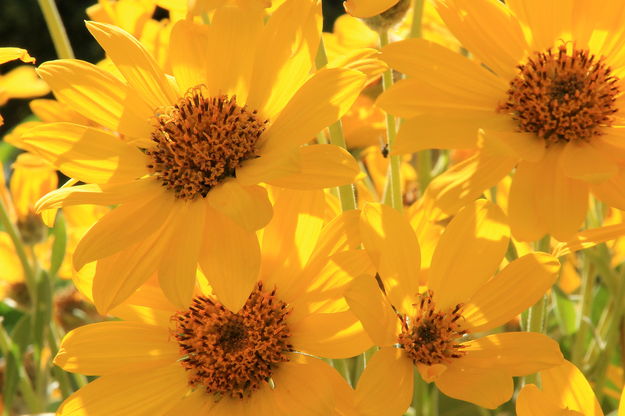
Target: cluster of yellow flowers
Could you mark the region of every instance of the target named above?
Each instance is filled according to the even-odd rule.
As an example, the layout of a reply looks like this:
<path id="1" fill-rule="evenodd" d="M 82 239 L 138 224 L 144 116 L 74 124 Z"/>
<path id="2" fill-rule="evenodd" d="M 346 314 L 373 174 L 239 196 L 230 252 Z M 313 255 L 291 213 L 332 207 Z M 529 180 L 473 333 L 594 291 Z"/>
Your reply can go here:
<path id="1" fill-rule="evenodd" d="M 347 0 L 332 33 L 323 33 L 321 0 L 102 0 L 88 9 L 87 29 L 107 54 L 99 64 L 73 59 L 60 27 L 48 21 L 60 58 L 37 67 L 23 66 L 0 78 L 0 101 L 53 93 L 55 97 L 30 101 L 33 117 L 8 133 L 3 141 L 23 151 L 12 164 L 9 183 L 0 169 L 0 287 L 3 293 L 0 351 L 4 363 L 3 414 L 54 412 L 66 416 L 287 416 L 516 415 L 523 416 L 625 415 L 622 368 L 625 361 L 625 264 L 625 145 L 625 6 L 621 1 L 554 0 Z M 0 47 L 0 63 L 18 59 L 35 62 L 24 49 Z M 153 18 L 156 6 L 168 13 L 161 21 Z M 59 188 L 57 170 L 67 177 Z"/>

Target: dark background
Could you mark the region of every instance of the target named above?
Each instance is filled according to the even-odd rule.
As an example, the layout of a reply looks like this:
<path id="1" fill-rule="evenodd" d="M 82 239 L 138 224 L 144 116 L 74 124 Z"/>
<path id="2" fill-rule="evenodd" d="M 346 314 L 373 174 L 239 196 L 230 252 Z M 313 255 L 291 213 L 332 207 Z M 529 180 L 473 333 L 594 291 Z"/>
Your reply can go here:
<path id="1" fill-rule="evenodd" d="M 46 61 L 57 58 L 54 47 L 38 4 L 37 0 L 0 0 L 0 47 L 19 47 L 28 50 L 31 56 L 35 57 L 38 65 Z M 95 4 L 97 0 L 55 0 L 77 59 L 96 62 L 103 58 L 103 51 L 87 31 L 84 22 L 87 17 L 85 10 L 88 6 Z M 27 103 L 31 100 L 11 99 L 0 111 L 5 121 L 5 125 L 0 127 L 0 138 L 27 117 L 31 114 Z M 324 31 L 331 31 L 335 18 L 343 13 L 343 0 L 323 0 Z M 0 67 L 0 74 L 4 74 L 21 63 L 11 62 Z"/>

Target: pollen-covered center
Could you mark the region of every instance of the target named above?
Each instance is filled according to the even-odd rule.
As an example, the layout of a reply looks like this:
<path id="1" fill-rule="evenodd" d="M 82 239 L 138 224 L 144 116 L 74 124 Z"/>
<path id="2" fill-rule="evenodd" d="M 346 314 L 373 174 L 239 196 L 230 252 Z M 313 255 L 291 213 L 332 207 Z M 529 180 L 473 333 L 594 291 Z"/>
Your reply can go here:
<path id="1" fill-rule="evenodd" d="M 183 356 L 180 362 L 187 371 L 190 386 L 204 389 L 208 393 L 223 397 L 242 398 L 250 395 L 271 378 L 273 370 L 282 362 L 288 361 L 288 353 L 293 349 L 289 342 L 290 332 L 285 319 L 290 311 L 285 303 L 275 297 L 275 290 L 268 292 L 263 290 L 262 283 L 259 283 L 239 312 L 233 313 L 221 304 L 207 297 L 196 297 L 188 310 L 177 313 L 171 318 L 175 324 L 173 334 L 180 347 L 180 351 Z"/>
<path id="2" fill-rule="evenodd" d="M 151 158 L 147 166 L 161 181 L 163 186 L 174 192 L 177 198 L 192 200 L 200 196 L 205 197 L 211 189 L 228 177 L 235 177 L 237 168 L 246 160 L 257 157 L 256 146 L 258 140 L 265 128 L 267 121 L 260 119 L 256 111 L 238 105 L 235 96 L 230 97 L 223 95 L 209 98 L 205 85 L 190 89 L 178 103 L 163 110 L 156 118 L 156 124 L 151 136 L 156 145 L 145 152 Z"/>
<path id="3" fill-rule="evenodd" d="M 461 327 L 461 313 L 462 305 L 457 305 L 447 311 L 437 310 L 432 299 L 432 291 L 422 293 L 419 304 L 414 305 L 418 308 L 414 316 L 403 316 L 402 321 L 402 331 L 398 338 L 398 342 L 415 364 L 420 363 L 426 365 L 448 363 L 451 359 L 458 358 L 464 355 L 463 347 L 457 340 L 466 333 Z"/>
<path id="4" fill-rule="evenodd" d="M 519 66 L 519 74 L 511 81 L 506 102 L 498 107 L 499 111 L 510 113 L 513 119 L 517 121 L 521 131 L 534 133 L 548 143 L 565 142 L 573 140 L 587 140 L 602 133 L 602 128 L 612 124 L 614 114 L 617 110 L 615 102 L 619 89 L 617 83 L 619 79 L 612 74 L 603 57 L 598 58 L 587 51 L 561 45 L 559 48 L 536 54 L 530 58 L 526 64 Z"/>

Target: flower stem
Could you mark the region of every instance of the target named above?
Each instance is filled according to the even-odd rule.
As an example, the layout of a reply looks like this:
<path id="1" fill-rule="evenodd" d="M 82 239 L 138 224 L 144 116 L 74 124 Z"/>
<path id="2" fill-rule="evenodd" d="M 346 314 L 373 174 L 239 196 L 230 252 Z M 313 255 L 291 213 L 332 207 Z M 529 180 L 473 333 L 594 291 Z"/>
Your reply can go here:
<path id="1" fill-rule="evenodd" d="M 60 59 L 72 59 L 75 57 L 63 23 L 54 0 L 38 0 L 38 2 L 43 14 L 55 47 L 57 54 Z"/>
<path id="2" fill-rule="evenodd" d="M 590 261 L 587 250 L 585 253 L 582 274 L 582 289 L 579 314 L 577 318 L 578 322 L 578 330 L 576 334 L 571 354 L 571 360 L 577 367 L 582 368 L 582 361 L 585 353 L 585 349 L 588 333 L 590 329 L 590 315 L 592 306 L 595 278 L 595 270 L 594 265 Z"/>
<path id="3" fill-rule="evenodd" d="M 385 203 L 388 203 L 394 208 L 400 211 L 403 211 L 403 202 L 401 189 L 400 168 L 401 159 L 399 155 L 390 155 L 390 173 L 387 179 L 385 195 L 389 196 L 385 199 Z M 390 153 L 394 149 L 397 132 L 396 120 L 393 115 L 386 113 L 387 140 L 388 150 Z M 388 90 L 393 85 L 393 79 L 392 70 L 388 70 L 383 75 L 382 82 L 384 91 Z M 383 47 L 389 43 L 388 32 L 380 30 L 379 34 L 380 42 L 380 46 Z"/>
<path id="4" fill-rule="evenodd" d="M 425 0 L 415 0 L 413 6 L 413 15 L 411 27 L 409 37 L 412 38 L 418 38 L 422 37 L 422 22 Z"/>
<path id="5" fill-rule="evenodd" d="M 16 226 L 10 219 L 6 208 L 0 199 L 0 223 L 3 225 L 4 229 L 9 235 L 14 245 L 16 253 L 19 259 L 23 269 L 25 280 L 29 295 L 31 300 L 36 298 L 36 284 L 35 275 L 30 263 L 20 234 Z"/>

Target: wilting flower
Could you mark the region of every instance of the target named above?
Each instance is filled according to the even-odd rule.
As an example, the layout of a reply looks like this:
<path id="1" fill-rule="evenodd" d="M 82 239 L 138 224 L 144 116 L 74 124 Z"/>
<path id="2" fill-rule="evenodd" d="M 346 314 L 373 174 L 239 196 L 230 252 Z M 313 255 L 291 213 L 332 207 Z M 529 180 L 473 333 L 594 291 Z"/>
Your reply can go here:
<path id="1" fill-rule="evenodd" d="M 326 68 L 310 74 L 320 37 L 320 1 L 286 1 L 265 24 L 262 9 L 226 6 L 215 11 L 210 26 L 180 20 L 172 30 L 169 53 L 174 78 L 165 74 L 138 41 L 117 27 L 91 22 L 87 26 L 126 80 L 79 60 L 64 60 L 45 63 L 38 71 L 49 82 L 57 99 L 105 129 L 69 123 L 53 123 L 31 129 L 20 138 L 24 146 L 41 154 L 67 175 L 88 184 L 58 190 L 41 200 L 40 209 L 79 204 L 119 205 L 87 232 L 73 255 L 76 269 L 98 259 L 94 285 L 94 302 L 101 312 L 121 303 L 155 272 L 164 291 L 177 306 L 187 305 L 192 296 L 198 260 L 223 304 L 235 311 L 241 308 L 254 285 L 254 280 L 240 281 L 237 274 L 227 281 L 214 279 L 211 270 L 241 252 L 253 259 L 258 251 L 255 231 L 266 225 L 273 213 L 262 182 L 284 187 L 315 189 L 353 182 L 359 167 L 345 150 L 331 145 L 302 146 L 349 108 L 365 83 L 366 75 L 354 69 Z"/>
<path id="2" fill-rule="evenodd" d="M 335 370 L 315 356 L 342 358 L 354 356 L 371 346 L 371 342 L 342 297 L 346 285 L 369 267 L 358 247 L 358 211 L 347 212 L 324 226 L 326 204 L 321 191 L 294 193 L 284 191 L 276 196 L 274 219 L 262 232 L 262 255 L 258 262 L 250 261 L 249 253 L 240 253 L 227 270 L 215 269 L 211 271 L 227 284 L 238 273 L 253 278 L 253 287 L 228 286 L 231 292 L 245 291 L 243 306 L 238 310 L 229 309 L 201 278 L 192 301 L 182 308 L 175 306 L 161 293 L 155 279 L 143 286 L 123 304 L 111 311 L 124 320 L 87 325 L 70 332 L 63 341 L 55 363 L 68 371 L 102 376 L 71 396 L 59 409 L 60 415 L 222 415 L 254 414 L 259 415 L 342 414 L 341 407 L 349 409 L 352 392 Z M 91 281 L 79 278 L 76 285 L 88 295 Z"/>
<path id="3" fill-rule="evenodd" d="M 495 205 L 482 200 L 463 208 L 449 224 L 438 242 L 425 278 L 428 286 L 420 287 L 420 254 L 417 238 L 402 214 L 384 205 L 368 205 L 363 210 L 361 218 L 361 236 L 365 247 L 378 271 L 376 278 L 364 275 L 355 280 L 346 291 L 346 300 L 374 342 L 381 347 L 368 364 L 356 388 L 356 406 L 366 414 L 402 415 L 412 398 L 413 372 L 415 367 L 426 382 L 434 381 L 439 389 L 449 396 L 493 409 L 511 398 L 514 389 L 512 377 L 526 375 L 561 363 L 563 359 L 557 343 L 543 334 L 524 332 L 497 333 L 471 340 L 468 336 L 491 330 L 505 323 L 535 303 L 555 281 L 560 265 L 553 256 L 542 253 L 531 253 L 512 262 L 495 275 L 509 243 L 509 232 L 504 215 Z M 396 398 L 391 404 L 387 397 Z"/>
<path id="4" fill-rule="evenodd" d="M 575 365 L 565 360 L 563 364 L 540 372 L 541 388 L 533 384 L 525 385 L 520 391 L 516 405 L 517 416 L 548 416 L 553 415 L 582 416 L 603 416 L 604 414 L 599 403 L 596 398 L 592 388 L 581 371 Z M 625 415 L 625 404 L 622 396 L 617 415 L 621 416 Z"/>
<path id="5" fill-rule="evenodd" d="M 383 58 L 394 68 L 408 75 L 380 98 L 379 104 L 390 113 L 407 118 L 399 133 L 396 151 L 409 152 L 430 148 L 478 148 L 479 153 L 455 166 L 432 183 L 429 189 L 449 215 L 496 183 L 516 166 L 510 196 L 509 217 L 513 234 L 520 240 L 536 240 L 548 232 L 561 241 L 570 238 L 582 224 L 587 210 L 589 191 L 609 205 L 625 209 L 625 171 L 622 167 L 625 157 L 623 142 L 622 81 L 623 67 L 620 45 L 625 34 L 616 15 L 620 14 L 620 3 L 600 4 L 583 1 L 530 3 L 522 0 L 503 3 L 496 0 L 439 0 L 438 10 L 449 28 L 476 59 L 471 60 L 431 43 L 421 40 L 410 40 L 389 45 L 383 52 Z M 593 21 L 592 29 L 585 24 L 589 18 Z"/>

